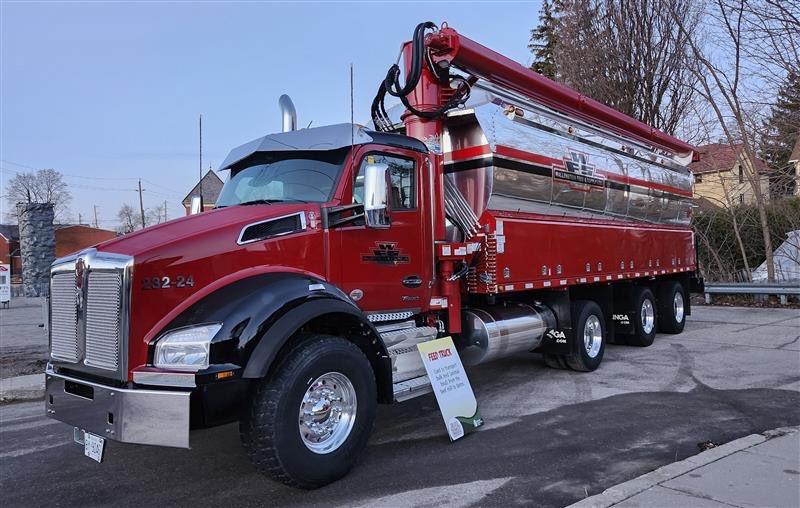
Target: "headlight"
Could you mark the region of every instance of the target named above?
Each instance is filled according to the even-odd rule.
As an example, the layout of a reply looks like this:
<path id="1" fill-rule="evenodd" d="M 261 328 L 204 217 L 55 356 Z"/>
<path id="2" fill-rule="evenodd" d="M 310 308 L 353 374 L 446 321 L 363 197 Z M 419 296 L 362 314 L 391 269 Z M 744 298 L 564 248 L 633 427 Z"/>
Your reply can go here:
<path id="1" fill-rule="evenodd" d="M 161 338 L 156 343 L 153 363 L 155 367 L 166 369 L 189 370 L 197 371 L 209 366 L 210 342 L 222 326 L 219 322 L 174 330 L 167 333 Z"/>

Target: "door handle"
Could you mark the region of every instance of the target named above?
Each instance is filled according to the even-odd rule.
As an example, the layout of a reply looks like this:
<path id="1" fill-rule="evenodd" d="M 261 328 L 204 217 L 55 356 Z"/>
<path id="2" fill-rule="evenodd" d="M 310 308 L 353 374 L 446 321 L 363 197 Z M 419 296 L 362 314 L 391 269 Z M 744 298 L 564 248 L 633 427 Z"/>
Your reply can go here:
<path id="1" fill-rule="evenodd" d="M 422 285 L 422 280 L 419 276 L 413 275 L 409 276 L 402 280 L 402 284 L 406 287 L 411 288 L 416 288 Z"/>

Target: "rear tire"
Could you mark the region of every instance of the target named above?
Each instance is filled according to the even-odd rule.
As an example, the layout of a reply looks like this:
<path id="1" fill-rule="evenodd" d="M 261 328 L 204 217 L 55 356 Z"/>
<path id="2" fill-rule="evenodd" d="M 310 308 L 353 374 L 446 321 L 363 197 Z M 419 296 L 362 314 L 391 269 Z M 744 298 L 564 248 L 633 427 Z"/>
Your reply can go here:
<path id="1" fill-rule="evenodd" d="M 685 326 L 686 314 L 686 295 L 682 284 L 676 281 L 668 281 L 661 284 L 658 290 L 657 308 L 658 314 L 658 331 L 671 334 L 678 334 L 682 332 Z"/>
<path id="2" fill-rule="evenodd" d="M 652 345 L 656 335 L 657 306 L 655 297 L 650 289 L 646 287 L 638 286 L 633 289 L 631 296 L 633 304 L 633 307 L 636 311 L 633 316 L 634 335 L 626 335 L 626 340 L 627 344 L 633 346 L 646 347 Z"/>
<path id="3" fill-rule="evenodd" d="M 572 302 L 571 308 L 574 351 L 569 355 L 565 357 L 567 365 L 575 371 L 593 371 L 598 368 L 602 361 L 607 336 L 604 316 L 600 307 L 597 303 L 587 300 L 577 300 Z"/>
<path id="4" fill-rule="evenodd" d="M 375 377 L 369 361 L 357 346 L 342 338 L 326 335 L 313 335 L 308 337 L 288 353 L 271 376 L 260 381 L 251 396 L 249 409 L 240 424 L 240 436 L 248 456 L 259 470 L 288 485 L 304 488 L 317 488 L 337 480 L 349 472 L 365 447 L 374 422 L 377 400 Z"/>

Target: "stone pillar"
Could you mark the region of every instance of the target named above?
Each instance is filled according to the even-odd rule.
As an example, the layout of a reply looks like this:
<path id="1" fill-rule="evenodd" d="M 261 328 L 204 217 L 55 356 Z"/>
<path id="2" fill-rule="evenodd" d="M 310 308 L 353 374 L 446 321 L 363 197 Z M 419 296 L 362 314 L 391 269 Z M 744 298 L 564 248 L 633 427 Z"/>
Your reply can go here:
<path id="1" fill-rule="evenodd" d="M 45 296 L 48 289 L 50 266 L 55 258 L 54 208 L 52 203 L 18 203 L 17 209 L 23 278 L 23 291 L 25 296 Z"/>

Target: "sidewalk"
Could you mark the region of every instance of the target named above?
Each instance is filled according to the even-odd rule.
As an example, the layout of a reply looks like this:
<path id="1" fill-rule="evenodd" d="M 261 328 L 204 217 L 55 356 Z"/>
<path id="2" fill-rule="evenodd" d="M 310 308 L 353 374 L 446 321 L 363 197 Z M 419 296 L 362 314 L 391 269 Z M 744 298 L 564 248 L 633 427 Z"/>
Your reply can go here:
<path id="1" fill-rule="evenodd" d="M 12 383 L 9 379 L 35 374 L 43 375 L 48 357 L 48 341 L 47 332 L 44 326 L 45 317 L 43 298 L 18 297 L 11 299 L 9 308 L 0 308 L 0 377 L 3 381 L 0 391 L 0 398 L 5 399 L 6 386 Z M 14 391 L 19 388 L 24 380 L 13 381 Z M 19 400 L 20 396 L 14 399 Z"/>
<path id="2" fill-rule="evenodd" d="M 610 488 L 602 493 L 573 504 L 570 508 L 604 507 L 707 507 L 711 508 L 764 506 L 777 507 L 800 507 L 800 427 L 790 427 L 748 436 L 708 450 L 682 461 L 671 464 L 629 481 Z"/>
<path id="3" fill-rule="evenodd" d="M 44 397 L 45 374 L 34 374 L 0 379 L 0 403 L 27 400 L 36 400 Z"/>

